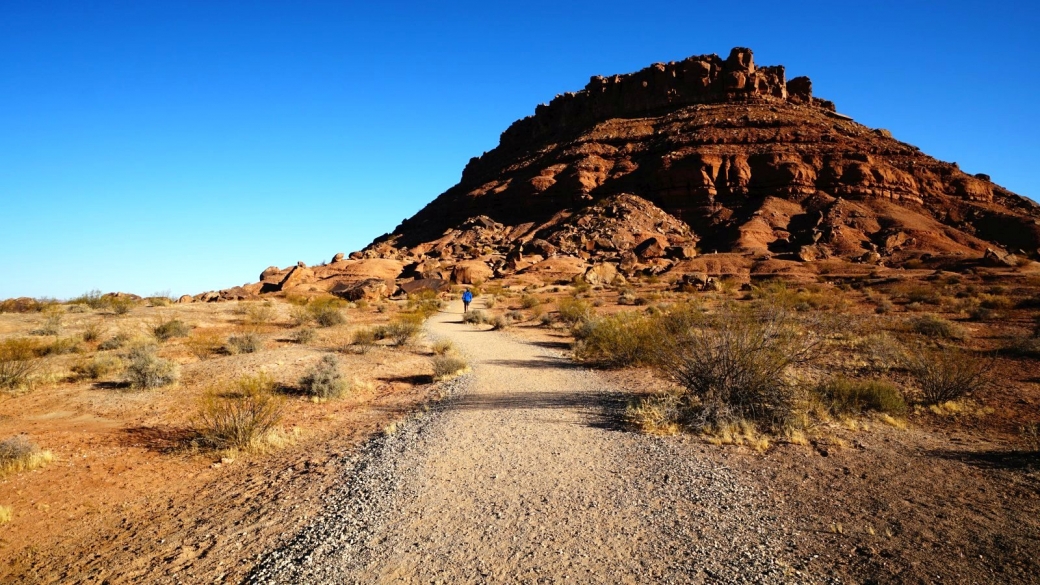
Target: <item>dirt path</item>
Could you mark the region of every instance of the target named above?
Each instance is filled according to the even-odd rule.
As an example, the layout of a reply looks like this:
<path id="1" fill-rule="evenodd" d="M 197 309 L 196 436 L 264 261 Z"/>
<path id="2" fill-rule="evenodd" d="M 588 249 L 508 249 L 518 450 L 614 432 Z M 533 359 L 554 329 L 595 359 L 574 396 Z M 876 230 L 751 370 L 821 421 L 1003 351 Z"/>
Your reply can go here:
<path id="1" fill-rule="evenodd" d="M 707 580 L 766 582 L 800 578 L 785 560 L 785 543 L 795 536 L 771 522 L 751 487 L 740 485 L 733 473 L 704 458 L 678 457 L 673 443 L 616 430 L 621 394 L 606 386 L 602 378 L 559 356 L 560 351 L 461 323 L 461 302 L 429 321 L 430 335 L 451 339 L 474 369 L 457 382 L 458 391 L 434 411 L 376 442 L 347 472 L 342 490 L 327 496 L 327 513 L 282 549 L 266 556 L 249 580 L 255 582 L 561 582 L 683 582 Z"/>

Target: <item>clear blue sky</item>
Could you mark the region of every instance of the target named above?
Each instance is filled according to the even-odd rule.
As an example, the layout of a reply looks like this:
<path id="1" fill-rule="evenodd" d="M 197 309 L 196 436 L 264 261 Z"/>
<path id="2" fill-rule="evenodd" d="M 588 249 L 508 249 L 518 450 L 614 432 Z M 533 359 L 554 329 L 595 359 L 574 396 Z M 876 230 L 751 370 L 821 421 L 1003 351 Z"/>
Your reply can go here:
<path id="1" fill-rule="evenodd" d="M 1033 2 L 569 2 L 553 1 L 438 3 L 199 1 L 64 2 L 0 0 L 0 298 L 25 295 L 67 297 L 95 288 L 105 291 L 194 293 L 255 281 L 266 266 L 321 261 L 362 247 L 455 183 L 468 159 L 494 147 L 502 130 L 556 94 L 581 89 L 592 75 L 631 72 L 656 62 L 750 46 L 759 64 L 785 64 L 789 76 L 810 75 L 816 92 L 865 125 L 890 129 L 896 137 L 1035 199 L 1040 197 L 1038 87 L 1040 68 L 1040 11 Z"/>

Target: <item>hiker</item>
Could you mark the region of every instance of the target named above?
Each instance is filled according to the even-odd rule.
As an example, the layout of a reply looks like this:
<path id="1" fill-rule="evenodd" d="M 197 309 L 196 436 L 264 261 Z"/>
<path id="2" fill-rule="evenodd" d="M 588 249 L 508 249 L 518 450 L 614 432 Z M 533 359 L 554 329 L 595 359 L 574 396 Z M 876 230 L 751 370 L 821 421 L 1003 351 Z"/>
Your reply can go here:
<path id="1" fill-rule="evenodd" d="M 467 313 L 469 306 L 473 299 L 473 295 L 471 291 L 467 289 L 462 295 L 462 299 L 464 304 L 464 313 Z"/>

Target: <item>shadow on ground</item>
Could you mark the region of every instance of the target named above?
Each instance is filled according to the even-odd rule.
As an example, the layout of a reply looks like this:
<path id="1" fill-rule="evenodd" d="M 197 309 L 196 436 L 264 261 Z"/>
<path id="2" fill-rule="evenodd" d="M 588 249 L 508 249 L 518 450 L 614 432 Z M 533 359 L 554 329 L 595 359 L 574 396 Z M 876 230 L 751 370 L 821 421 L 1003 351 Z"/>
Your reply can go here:
<path id="1" fill-rule="evenodd" d="M 939 458 L 958 461 L 979 467 L 994 469 L 1040 469 L 1040 452 L 1019 450 L 1005 451 L 990 450 L 982 451 L 962 451 L 940 450 L 929 453 Z"/>

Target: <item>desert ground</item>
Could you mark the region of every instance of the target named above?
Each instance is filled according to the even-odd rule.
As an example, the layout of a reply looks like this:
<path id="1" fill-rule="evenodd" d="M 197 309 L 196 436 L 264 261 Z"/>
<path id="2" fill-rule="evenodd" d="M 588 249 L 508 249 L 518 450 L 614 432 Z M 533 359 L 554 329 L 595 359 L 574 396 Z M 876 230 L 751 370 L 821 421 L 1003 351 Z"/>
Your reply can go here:
<path id="1" fill-rule="evenodd" d="M 275 295 L 266 300 L 179 304 L 160 297 L 130 301 L 92 295 L 70 302 L 5 303 L 0 319 L 3 364 L 30 366 L 24 376 L 7 383 L 0 398 L 0 438 L 8 448 L 0 488 L 5 521 L 0 527 L 0 580 L 31 583 L 656 582 L 1039 582 L 1040 516 L 1040 348 L 1034 319 L 1040 303 L 1040 276 L 1019 268 L 960 274 L 915 269 L 845 277 L 834 272 L 811 281 L 723 282 L 707 292 L 655 278 L 592 286 L 582 281 L 538 282 L 517 279 L 479 283 L 472 313 L 463 315 L 458 287 L 447 293 L 354 302 Z M 783 313 L 791 347 L 813 338 L 814 359 L 781 364 L 787 400 L 782 417 L 754 418 L 755 408 L 709 417 L 711 401 L 657 352 L 681 318 L 697 343 L 718 339 L 746 314 L 757 324 Z M 934 396 L 935 379 L 963 373 L 958 395 Z M 274 412 L 267 425 L 242 435 L 243 425 Z M 217 433 L 232 414 L 240 434 Z"/>

